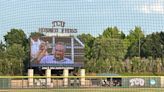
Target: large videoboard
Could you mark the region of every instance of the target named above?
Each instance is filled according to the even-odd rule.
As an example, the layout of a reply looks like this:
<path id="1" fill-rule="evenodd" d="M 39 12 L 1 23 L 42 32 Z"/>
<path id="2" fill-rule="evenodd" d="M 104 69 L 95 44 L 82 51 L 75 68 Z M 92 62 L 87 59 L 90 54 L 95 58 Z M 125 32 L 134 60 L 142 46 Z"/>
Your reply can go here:
<path id="1" fill-rule="evenodd" d="M 55 23 L 52 28 L 39 28 L 39 32 L 43 34 L 44 34 L 44 36 L 40 36 L 36 35 L 32 36 L 30 40 L 30 46 L 31 50 L 30 51 L 31 60 L 31 64 L 66 64 L 83 63 L 84 61 L 84 46 L 82 42 L 75 36 L 74 37 L 73 33 L 77 33 L 77 29 L 64 28 L 65 24 L 65 22 L 59 21 L 53 21 L 53 23 Z"/>

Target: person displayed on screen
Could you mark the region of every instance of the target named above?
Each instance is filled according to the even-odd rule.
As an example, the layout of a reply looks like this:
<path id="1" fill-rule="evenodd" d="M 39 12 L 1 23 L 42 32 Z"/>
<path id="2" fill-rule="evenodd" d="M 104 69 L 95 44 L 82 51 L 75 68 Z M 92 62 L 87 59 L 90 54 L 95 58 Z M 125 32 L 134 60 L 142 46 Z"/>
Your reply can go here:
<path id="1" fill-rule="evenodd" d="M 41 37 L 37 34 L 33 35 L 32 34 L 31 41 L 31 57 L 32 59 L 35 58 L 35 57 L 39 50 L 39 47 L 40 45 L 43 41 L 42 42 L 39 38 Z"/>
<path id="2" fill-rule="evenodd" d="M 48 55 L 47 48 L 47 44 L 44 42 L 42 42 L 39 47 L 39 51 L 37 53 L 35 57 L 35 63 L 39 63 L 41 59 L 42 58 L 47 55 Z"/>
<path id="3" fill-rule="evenodd" d="M 64 43 L 60 42 L 57 42 L 52 50 L 52 54 L 54 55 L 49 55 L 42 57 L 41 61 L 39 62 L 42 64 L 54 64 L 52 63 L 59 64 L 73 64 L 73 61 L 71 59 L 67 58 L 64 56 L 66 48 L 65 47 Z"/>

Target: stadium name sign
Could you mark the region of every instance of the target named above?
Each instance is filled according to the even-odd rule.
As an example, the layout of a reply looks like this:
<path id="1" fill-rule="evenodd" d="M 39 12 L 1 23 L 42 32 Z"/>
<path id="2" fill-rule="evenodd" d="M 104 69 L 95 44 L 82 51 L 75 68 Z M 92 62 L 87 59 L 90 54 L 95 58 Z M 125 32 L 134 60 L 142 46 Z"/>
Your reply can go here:
<path id="1" fill-rule="evenodd" d="M 53 33 L 77 33 L 77 29 L 63 28 L 39 28 L 39 32 L 43 32 L 50 33 L 50 32 Z"/>
<path id="2" fill-rule="evenodd" d="M 52 33 L 77 33 L 78 32 L 77 29 L 65 28 L 64 29 L 65 25 L 65 22 L 61 21 L 53 21 L 52 24 L 52 28 L 39 28 L 39 32 Z"/>

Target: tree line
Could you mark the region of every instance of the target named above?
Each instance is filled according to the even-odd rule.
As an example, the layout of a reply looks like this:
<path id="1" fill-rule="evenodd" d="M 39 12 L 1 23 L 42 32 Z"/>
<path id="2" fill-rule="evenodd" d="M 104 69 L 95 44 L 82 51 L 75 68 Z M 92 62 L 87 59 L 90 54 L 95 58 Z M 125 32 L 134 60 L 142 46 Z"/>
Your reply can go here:
<path id="1" fill-rule="evenodd" d="M 85 50 L 85 56 L 84 60 L 86 71 L 89 73 L 143 73 L 162 73 L 164 65 L 163 57 L 164 51 L 164 32 L 155 32 L 151 34 L 147 35 L 145 35 L 145 34 L 141 28 L 141 27 L 136 26 L 136 27 L 128 32 L 130 33 L 126 35 L 120 30 L 116 27 L 109 27 L 104 30 L 101 35 L 95 37 L 90 34 L 82 34 L 78 35 L 78 36 L 85 45 L 84 52 Z M 30 60 L 29 61 L 30 57 L 29 39 L 22 29 L 12 29 L 5 35 L 4 36 L 4 42 L 1 41 L 0 46 L 0 75 L 22 75 L 27 72 L 27 68 Z M 36 32 L 31 32 L 30 36 L 38 33 Z"/>
<path id="2" fill-rule="evenodd" d="M 80 37 L 85 44 L 85 67 L 87 70 L 87 72 L 102 73 L 151 73 L 155 74 L 162 73 L 164 65 L 163 57 L 164 53 L 164 32 L 155 32 L 151 34 L 147 35 L 145 35 L 145 34 L 141 28 L 141 27 L 136 26 L 133 30 L 130 30 L 128 35 L 126 35 L 120 30 L 116 27 L 109 27 L 104 30 L 102 34 L 97 37 L 93 37 L 92 35 L 88 34 L 82 34 L 78 36 Z"/>

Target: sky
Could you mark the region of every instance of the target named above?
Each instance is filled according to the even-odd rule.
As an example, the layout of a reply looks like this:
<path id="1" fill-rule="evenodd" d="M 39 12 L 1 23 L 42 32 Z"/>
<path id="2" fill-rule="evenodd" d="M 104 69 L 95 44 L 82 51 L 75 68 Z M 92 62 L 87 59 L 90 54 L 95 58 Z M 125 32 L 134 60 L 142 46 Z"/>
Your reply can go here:
<path id="1" fill-rule="evenodd" d="M 27 36 L 32 32 L 38 31 L 38 28 L 45 27 L 51 27 L 52 25 L 52 21 L 59 20 L 65 21 L 65 27 L 70 28 L 74 28 L 78 29 L 78 34 L 85 33 L 89 33 L 93 35 L 93 36 L 97 36 L 103 32 L 107 27 L 112 27 L 116 26 L 122 31 L 126 34 L 129 34 L 129 31 L 135 28 L 135 26 L 140 26 L 144 33 L 146 34 L 150 34 L 153 32 L 157 32 L 164 31 L 164 0 L 0 0 L 0 40 L 3 40 L 3 36 L 7 34 L 12 28 L 23 29 L 27 35 Z"/>

